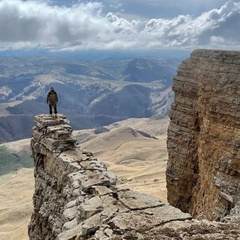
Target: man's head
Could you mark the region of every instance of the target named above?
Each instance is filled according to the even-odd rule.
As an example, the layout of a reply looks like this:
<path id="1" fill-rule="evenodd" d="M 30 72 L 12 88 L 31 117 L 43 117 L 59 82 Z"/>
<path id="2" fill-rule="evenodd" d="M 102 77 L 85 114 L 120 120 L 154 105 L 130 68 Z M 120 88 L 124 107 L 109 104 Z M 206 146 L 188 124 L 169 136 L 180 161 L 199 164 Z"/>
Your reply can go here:
<path id="1" fill-rule="evenodd" d="M 51 91 L 54 91 L 54 89 L 55 88 L 51 87 Z"/>

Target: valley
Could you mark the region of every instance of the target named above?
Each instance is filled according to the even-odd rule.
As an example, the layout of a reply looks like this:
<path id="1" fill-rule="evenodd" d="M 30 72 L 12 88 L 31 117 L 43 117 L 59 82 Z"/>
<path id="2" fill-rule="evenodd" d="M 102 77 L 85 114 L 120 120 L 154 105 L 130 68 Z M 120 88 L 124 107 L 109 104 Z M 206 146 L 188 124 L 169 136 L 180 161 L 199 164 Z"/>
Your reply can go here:
<path id="1" fill-rule="evenodd" d="M 110 124 L 114 122 L 131 118 L 149 118 L 153 116 L 163 117 L 168 115 L 173 97 L 173 93 L 171 89 L 172 79 L 176 72 L 177 67 L 182 59 L 174 58 L 169 59 L 153 58 L 139 58 L 107 59 L 95 61 L 74 59 L 59 59 L 43 57 L 17 57 L 13 58 L 0 58 L 0 142 L 8 142 L 27 138 L 31 137 L 31 129 L 33 125 L 33 119 L 36 114 L 48 113 L 48 106 L 46 102 L 46 97 L 49 90 L 53 86 L 59 95 L 58 111 L 68 117 L 74 130 L 95 128 Z"/>
<path id="2" fill-rule="evenodd" d="M 150 194 L 166 202 L 166 192 L 165 171 L 167 158 L 166 141 L 166 132 L 169 121 L 169 118 L 159 119 L 131 119 L 104 126 L 105 131 L 100 133 L 93 129 L 74 131 L 73 134 L 78 140 L 80 147 L 93 152 L 94 156 L 100 161 L 105 163 L 110 171 L 114 172 L 118 177 L 118 184 L 124 187 Z M 0 176 L 0 240 L 14 240 L 16 239 L 23 240 L 27 239 L 27 229 L 32 211 L 32 197 L 34 189 L 34 183 L 33 168 L 16 168 L 16 164 L 11 168 L 16 170 L 14 170 Z M 2 144 L 9 153 L 20 154 L 24 152 L 25 156 L 30 156 L 30 139 L 25 139 L 19 141 Z"/>
<path id="3" fill-rule="evenodd" d="M 171 86 L 178 65 L 182 59 L 155 59 L 151 58 L 141 59 L 109 59 L 94 61 L 46 58 L 47 57 L 17 57 L 15 58 L 0 58 L 0 144 L 0 209 L 0 240 L 24 240 L 28 238 L 27 229 L 32 211 L 32 198 L 34 189 L 33 162 L 30 150 L 30 140 L 35 115 L 44 113 L 48 113 L 48 106 L 46 102 L 47 93 L 53 85 L 59 96 L 58 112 L 64 114 L 70 120 L 74 135 L 78 140 L 79 147 L 90 150 L 98 160 L 105 163 L 110 171 L 114 172 L 118 177 L 118 184 L 124 187 L 153 195 L 166 202 L 165 170 L 167 161 L 166 136 L 169 120 L 168 116 L 173 98 Z"/>

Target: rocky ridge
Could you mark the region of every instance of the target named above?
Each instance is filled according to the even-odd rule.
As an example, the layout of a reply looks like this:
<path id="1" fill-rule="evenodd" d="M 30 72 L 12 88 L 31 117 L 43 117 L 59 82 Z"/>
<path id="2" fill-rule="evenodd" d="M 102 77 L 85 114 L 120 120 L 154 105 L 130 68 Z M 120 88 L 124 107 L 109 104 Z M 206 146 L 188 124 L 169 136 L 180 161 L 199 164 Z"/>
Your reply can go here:
<path id="1" fill-rule="evenodd" d="M 226 219 L 231 212 L 235 212 L 239 208 L 240 196 L 240 153 L 239 149 L 240 137 L 240 103 L 239 99 L 240 91 L 240 64 L 240 52 L 230 51 L 204 50 L 196 50 L 191 54 L 190 58 L 182 62 L 173 81 L 173 89 L 175 96 L 170 117 L 171 119 L 168 131 L 168 137 L 167 144 L 169 157 L 166 174 L 167 180 L 168 199 L 169 203 L 185 212 L 189 212 L 192 216 L 200 219 L 221 220 Z"/>
<path id="2" fill-rule="evenodd" d="M 169 205 L 166 205 L 154 197 L 127 189 L 120 189 L 117 185 L 117 178 L 113 173 L 109 172 L 104 164 L 95 159 L 92 153 L 80 148 L 77 144 L 76 140 L 72 135 L 72 129 L 64 115 L 59 115 L 57 119 L 51 116 L 42 114 L 35 117 L 35 125 L 33 128 L 33 137 L 31 141 L 32 155 L 34 159 L 35 169 L 35 192 L 33 198 L 34 209 L 29 226 L 29 240 L 38 240 L 42 239 L 47 240 L 55 239 L 60 240 L 70 240 L 97 239 L 101 240 L 128 239 L 202 239 L 223 239 L 220 237 L 227 236 L 224 239 L 235 239 L 240 233 L 239 225 L 230 223 L 204 222 L 193 220 L 190 214 L 182 212 L 178 209 Z M 232 218 L 237 214 L 233 211 Z"/>

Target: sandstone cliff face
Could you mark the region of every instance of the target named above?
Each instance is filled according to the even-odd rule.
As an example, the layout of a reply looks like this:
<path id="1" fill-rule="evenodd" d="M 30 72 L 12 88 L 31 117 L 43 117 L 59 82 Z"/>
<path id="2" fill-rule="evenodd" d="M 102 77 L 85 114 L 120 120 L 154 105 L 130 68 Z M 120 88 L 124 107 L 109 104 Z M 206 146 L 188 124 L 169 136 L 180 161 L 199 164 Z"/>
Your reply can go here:
<path id="1" fill-rule="evenodd" d="M 175 94 L 175 98 L 172 106 L 171 119 L 168 131 L 168 138 L 167 143 L 169 158 L 166 174 L 167 180 L 168 199 L 169 203 L 185 212 L 189 212 L 193 217 L 206 218 L 213 220 L 220 220 L 230 213 L 231 209 L 239 205 L 240 197 L 240 89 L 240 52 L 226 51 L 202 50 L 196 50 L 191 54 L 190 58 L 183 62 L 179 67 L 177 74 L 174 79 L 173 86 L 173 90 Z"/>

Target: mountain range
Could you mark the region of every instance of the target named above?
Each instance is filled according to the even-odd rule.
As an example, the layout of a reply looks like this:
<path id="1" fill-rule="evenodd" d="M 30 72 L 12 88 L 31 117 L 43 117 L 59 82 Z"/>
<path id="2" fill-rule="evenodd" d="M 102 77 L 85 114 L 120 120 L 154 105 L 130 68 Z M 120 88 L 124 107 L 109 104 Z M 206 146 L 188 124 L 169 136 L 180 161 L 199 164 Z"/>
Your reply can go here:
<path id="1" fill-rule="evenodd" d="M 98 128 L 120 120 L 131 118 L 146 118 L 155 116 L 159 117 L 166 116 L 169 111 L 173 96 L 171 88 L 173 76 L 175 75 L 177 67 L 182 60 L 178 58 L 165 59 L 149 58 L 112 58 L 101 60 L 87 60 L 41 57 L 20 57 L 0 58 L 0 142 L 5 142 L 17 140 L 30 137 L 33 124 L 34 115 L 44 113 L 48 113 L 48 106 L 46 102 L 46 97 L 50 87 L 54 87 L 58 94 L 59 99 L 58 112 L 65 114 L 70 121 L 74 130 L 79 129 Z"/>

